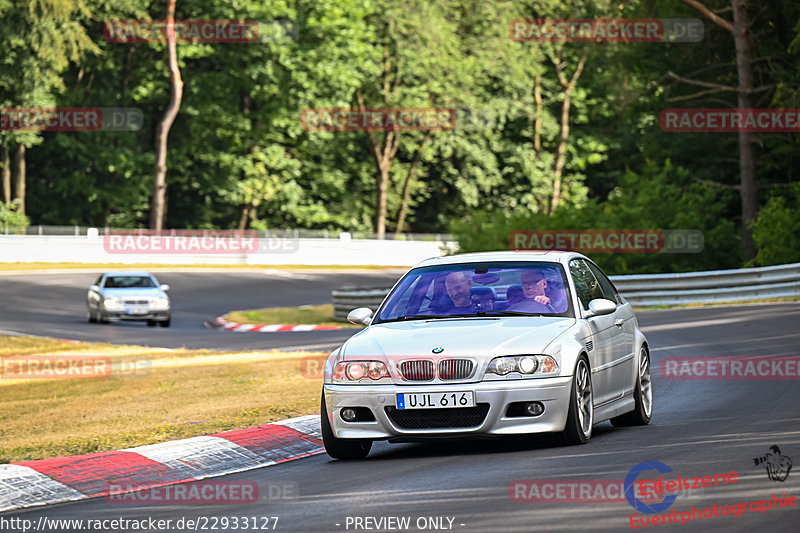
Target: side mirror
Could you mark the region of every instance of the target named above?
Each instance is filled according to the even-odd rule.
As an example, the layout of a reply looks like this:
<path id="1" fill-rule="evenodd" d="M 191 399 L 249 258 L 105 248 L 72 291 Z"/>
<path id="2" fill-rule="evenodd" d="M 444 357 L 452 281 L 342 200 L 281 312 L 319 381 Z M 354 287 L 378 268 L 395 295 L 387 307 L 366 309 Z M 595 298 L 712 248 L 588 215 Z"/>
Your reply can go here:
<path id="1" fill-rule="evenodd" d="M 100 289 L 98 285 L 94 285 L 94 284 L 89 287 L 89 291 L 98 292 L 100 292 Z"/>
<path id="2" fill-rule="evenodd" d="M 167 284 L 161 284 L 160 287 L 161 290 L 165 292 L 170 290 L 170 286 Z"/>
<path id="3" fill-rule="evenodd" d="M 359 325 L 368 325 L 372 322 L 373 311 L 369 308 L 364 307 L 360 308 L 354 309 L 348 313 L 347 320 L 351 323 Z"/>
<path id="4" fill-rule="evenodd" d="M 607 299 L 600 298 L 592 300 L 589 304 L 589 309 L 587 315 L 586 313 L 587 318 L 595 316 L 607 315 L 613 313 L 617 307 L 616 303 Z"/>

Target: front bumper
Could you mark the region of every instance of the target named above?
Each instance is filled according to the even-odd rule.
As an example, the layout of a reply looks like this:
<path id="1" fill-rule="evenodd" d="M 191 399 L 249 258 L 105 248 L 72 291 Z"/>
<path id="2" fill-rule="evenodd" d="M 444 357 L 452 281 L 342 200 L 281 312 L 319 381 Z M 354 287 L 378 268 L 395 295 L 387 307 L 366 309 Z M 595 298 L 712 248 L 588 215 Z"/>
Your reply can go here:
<path id="1" fill-rule="evenodd" d="M 117 310 L 104 310 L 103 313 L 106 318 L 114 318 L 122 320 L 157 320 L 164 321 L 170 318 L 170 309 L 160 309 L 138 310 L 121 309 Z"/>
<path id="2" fill-rule="evenodd" d="M 324 391 L 327 413 L 334 435 L 338 438 L 358 438 L 375 439 L 475 435 L 506 435 L 563 431 L 565 427 L 572 381 L 572 376 L 562 377 L 451 384 L 419 385 L 354 385 L 324 384 Z M 396 393 L 454 392 L 468 390 L 475 391 L 475 405 L 488 404 L 488 412 L 480 425 L 469 427 L 454 427 L 430 429 L 403 429 L 387 414 L 386 407 L 396 407 Z M 506 417 L 510 403 L 540 401 L 546 409 L 540 416 Z M 367 407 L 376 419 L 371 422 L 345 422 L 340 415 L 341 409 L 347 407 Z M 439 409 L 429 409 L 432 414 Z"/>

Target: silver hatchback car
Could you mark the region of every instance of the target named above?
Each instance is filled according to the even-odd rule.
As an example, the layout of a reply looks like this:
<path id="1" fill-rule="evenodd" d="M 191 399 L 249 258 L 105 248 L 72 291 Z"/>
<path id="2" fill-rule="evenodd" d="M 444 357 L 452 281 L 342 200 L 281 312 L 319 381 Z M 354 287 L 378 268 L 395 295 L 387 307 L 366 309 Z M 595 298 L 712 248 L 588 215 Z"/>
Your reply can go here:
<path id="1" fill-rule="evenodd" d="M 619 293 L 606 275 L 589 258 L 574 252 L 490 252 L 434 258 L 421 262 L 402 277 L 374 314 L 368 307 L 352 310 L 347 320 L 369 326 L 352 337 L 326 359 L 321 409 L 322 434 L 327 454 L 338 459 L 366 458 L 374 440 L 406 441 L 476 435 L 509 435 L 549 432 L 561 433 L 564 443 L 581 444 L 590 440 L 593 425 L 609 419 L 614 426 L 649 424 L 653 406 L 649 350 L 631 305 Z"/>

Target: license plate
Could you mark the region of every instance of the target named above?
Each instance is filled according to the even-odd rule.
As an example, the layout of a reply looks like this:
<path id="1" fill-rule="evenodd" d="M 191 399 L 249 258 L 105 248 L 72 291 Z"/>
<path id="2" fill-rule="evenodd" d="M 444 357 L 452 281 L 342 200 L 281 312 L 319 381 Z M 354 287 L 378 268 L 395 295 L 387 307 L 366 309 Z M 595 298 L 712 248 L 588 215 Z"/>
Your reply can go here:
<path id="1" fill-rule="evenodd" d="M 474 393 L 471 391 L 455 391 L 457 392 L 437 393 L 398 393 L 396 398 L 397 402 L 397 409 L 432 409 L 443 408 L 466 407 L 474 407 Z"/>
<path id="2" fill-rule="evenodd" d="M 149 311 L 147 309 L 139 308 L 135 308 L 131 309 L 127 309 L 125 314 L 132 315 L 140 315 L 145 314 Z"/>

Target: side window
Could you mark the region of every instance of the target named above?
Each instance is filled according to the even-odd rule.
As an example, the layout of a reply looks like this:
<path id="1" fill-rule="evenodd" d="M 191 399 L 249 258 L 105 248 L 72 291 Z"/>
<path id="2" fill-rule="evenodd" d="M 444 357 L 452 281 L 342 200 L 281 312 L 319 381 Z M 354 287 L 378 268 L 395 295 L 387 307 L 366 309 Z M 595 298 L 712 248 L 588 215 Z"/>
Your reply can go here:
<path id="1" fill-rule="evenodd" d="M 599 282 L 603 295 L 603 297 L 618 304 L 622 303 L 621 299 L 610 280 L 607 277 L 597 266 L 591 263 L 588 263 L 589 268 Z"/>
<path id="2" fill-rule="evenodd" d="M 584 309 L 588 310 L 589 303 L 591 300 L 602 296 L 595 296 L 599 289 L 599 286 L 594 276 L 584 261 L 579 259 L 575 259 L 569 262 L 570 271 L 575 285 L 577 295 Z"/>
<path id="3" fill-rule="evenodd" d="M 97 279 L 94 284 L 95 286 L 96 284 L 99 288 L 101 285 L 101 283 L 103 279 L 103 274 L 101 274 Z"/>

